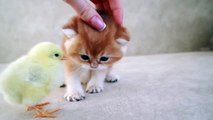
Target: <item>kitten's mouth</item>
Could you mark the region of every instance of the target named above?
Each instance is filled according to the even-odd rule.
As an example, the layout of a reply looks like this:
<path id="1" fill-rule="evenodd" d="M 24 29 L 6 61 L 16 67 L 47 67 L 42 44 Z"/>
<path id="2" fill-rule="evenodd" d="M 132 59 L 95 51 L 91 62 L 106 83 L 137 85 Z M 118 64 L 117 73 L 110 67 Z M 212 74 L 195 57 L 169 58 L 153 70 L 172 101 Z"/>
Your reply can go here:
<path id="1" fill-rule="evenodd" d="M 99 66 L 95 68 L 91 67 L 90 66 L 90 70 L 105 70 L 106 68 L 107 67 L 103 67 Z"/>
<path id="2" fill-rule="evenodd" d="M 91 68 L 90 66 L 90 70 L 99 70 L 97 66 L 97 68 Z"/>
<path id="3" fill-rule="evenodd" d="M 98 65 L 97 67 L 92 67 L 89 65 L 82 65 L 82 67 L 88 70 L 102 70 L 107 69 L 107 67 Z"/>
<path id="4" fill-rule="evenodd" d="M 96 69 L 100 66 L 96 63 L 91 63 L 90 66 L 91 67 L 89 68 Z"/>
<path id="5" fill-rule="evenodd" d="M 93 67 L 85 65 L 82 66 L 82 67 L 89 70 L 98 70 L 100 68 L 98 67 Z"/>

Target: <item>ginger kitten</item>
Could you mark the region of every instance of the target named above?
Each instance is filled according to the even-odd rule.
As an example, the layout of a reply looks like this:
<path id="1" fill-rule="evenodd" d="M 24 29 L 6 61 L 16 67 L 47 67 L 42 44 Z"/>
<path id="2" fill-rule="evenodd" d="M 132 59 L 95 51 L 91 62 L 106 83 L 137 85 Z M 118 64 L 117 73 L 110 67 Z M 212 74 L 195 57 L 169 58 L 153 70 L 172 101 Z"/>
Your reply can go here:
<path id="1" fill-rule="evenodd" d="M 107 25 L 104 31 L 100 32 L 95 30 L 88 25 L 84 22 L 77 16 L 70 19 L 63 27 L 64 37 L 62 44 L 62 48 L 67 59 L 64 62 L 65 72 L 65 76 L 66 92 L 64 98 L 68 101 L 77 101 L 81 100 L 85 98 L 85 93 L 81 83 L 86 84 L 86 92 L 91 93 L 98 93 L 104 90 L 103 83 L 104 85 L 104 80 L 108 82 L 115 82 L 118 80 L 118 76 L 113 71 L 113 64 L 118 61 L 122 58 L 126 50 L 127 44 L 129 41 L 129 34 L 125 28 L 116 24 L 111 15 L 104 13 L 99 12 L 106 24 Z"/>

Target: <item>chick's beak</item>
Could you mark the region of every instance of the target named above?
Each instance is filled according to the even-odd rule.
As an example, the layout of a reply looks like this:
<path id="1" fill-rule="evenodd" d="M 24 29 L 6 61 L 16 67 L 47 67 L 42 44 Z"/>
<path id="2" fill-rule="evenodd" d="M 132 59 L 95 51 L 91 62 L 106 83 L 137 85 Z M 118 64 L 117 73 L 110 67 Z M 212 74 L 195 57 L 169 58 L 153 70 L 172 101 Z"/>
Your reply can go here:
<path id="1" fill-rule="evenodd" d="M 69 59 L 65 56 L 64 56 L 60 59 L 63 60 L 67 60 Z"/>

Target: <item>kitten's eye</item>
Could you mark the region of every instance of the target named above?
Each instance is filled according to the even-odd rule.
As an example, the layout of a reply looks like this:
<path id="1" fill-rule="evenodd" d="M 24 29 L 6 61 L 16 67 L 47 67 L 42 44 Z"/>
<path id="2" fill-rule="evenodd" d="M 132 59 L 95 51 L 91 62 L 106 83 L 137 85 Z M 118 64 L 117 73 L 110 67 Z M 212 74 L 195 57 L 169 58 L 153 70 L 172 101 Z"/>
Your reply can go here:
<path id="1" fill-rule="evenodd" d="M 59 57 L 59 54 L 57 53 L 54 54 L 55 57 Z"/>
<path id="2" fill-rule="evenodd" d="M 100 57 L 100 61 L 104 61 L 105 62 L 109 60 L 109 57 L 105 56 L 101 56 L 103 57 Z"/>
<path id="3" fill-rule="evenodd" d="M 90 59 L 88 55 L 80 55 L 81 59 L 87 61 Z"/>

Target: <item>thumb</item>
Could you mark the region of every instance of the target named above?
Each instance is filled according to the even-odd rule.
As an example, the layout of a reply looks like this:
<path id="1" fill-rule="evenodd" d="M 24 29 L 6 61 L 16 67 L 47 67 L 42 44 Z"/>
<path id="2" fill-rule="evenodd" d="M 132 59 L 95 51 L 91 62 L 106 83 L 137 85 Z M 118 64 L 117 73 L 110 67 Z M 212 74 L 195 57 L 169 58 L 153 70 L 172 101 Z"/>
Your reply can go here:
<path id="1" fill-rule="evenodd" d="M 77 13 L 81 18 L 84 21 L 96 29 L 100 31 L 104 30 L 106 26 L 106 24 L 104 23 L 102 18 L 101 17 L 91 5 L 85 0 L 63 0 L 67 3 L 72 6 Z"/>

